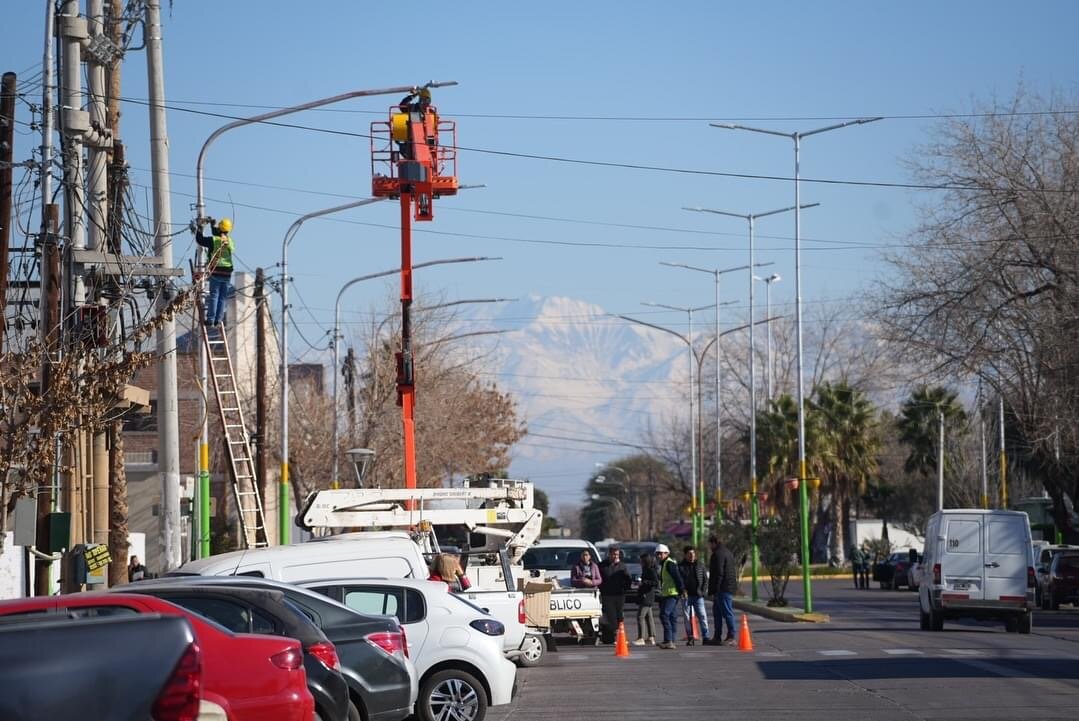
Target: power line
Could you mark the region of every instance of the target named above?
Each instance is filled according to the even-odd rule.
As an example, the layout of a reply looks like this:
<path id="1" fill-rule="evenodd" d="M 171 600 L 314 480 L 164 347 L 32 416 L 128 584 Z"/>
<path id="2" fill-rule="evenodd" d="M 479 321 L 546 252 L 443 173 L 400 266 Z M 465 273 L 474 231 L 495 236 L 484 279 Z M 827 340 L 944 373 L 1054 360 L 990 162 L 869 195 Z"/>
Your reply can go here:
<path id="1" fill-rule="evenodd" d="M 794 182 L 794 177 L 762 174 L 744 173 L 683 168 L 616 161 L 606 161 L 464 146 L 458 145 L 455 150 L 498 156 L 597 167 L 713 177 L 724 177 L 736 179 Z M 928 184 L 801 177 L 800 182 L 818 184 L 917 190 L 940 190 L 998 192 L 1072 193 L 1071 190 L 1042 188 L 1034 190 L 1015 188 L 987 188 L 976 186 L 949 184 Z M 373 140 L 370 134 L 269 120 L 263 120 L 256 123 L 272 126 L 304 130 L 340 136 Z M 231 120 L 251 120 L 243 117 L 207 111 L 203 111 L 166 104 L 164 109 Z M 149 106 L 149 101 L 141 101 L 130 98 L 120 98 L 124 101 Z"/>

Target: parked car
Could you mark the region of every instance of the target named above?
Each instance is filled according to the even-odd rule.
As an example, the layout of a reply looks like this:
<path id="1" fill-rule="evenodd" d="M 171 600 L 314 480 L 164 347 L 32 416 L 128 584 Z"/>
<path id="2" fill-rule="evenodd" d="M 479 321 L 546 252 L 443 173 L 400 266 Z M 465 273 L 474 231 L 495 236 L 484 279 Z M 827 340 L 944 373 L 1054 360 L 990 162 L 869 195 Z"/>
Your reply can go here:
<path id="1" fill-rule="evenodd" d="M 36 612 L 32 615 L 0 619 L 0 719 L 7 721 L 82 721 L 90 719 L 128 720 L 158 718 L 164 706 L 174 713 L 167 718 L 194 718 L 200 708 L 200 688 L 203 683 L 206 658 L 187 619 L 177 615 L 142 615 L 78 618 Z"/>
<path id="2" fill-rule="evenodd" d="M 298 586 L 255 577 L 182 577 L 159 580 L 138 585 L 176 593 L 192 587 L 227 592 L 232 589 L 248 592 L 269 591 L 282 594 L 287 603 L 310 619 L 335 646 L 341 672 L 348 686 L 350 719 L 362 718 L 368 721 L 399 721 L 412 713 L 418 690 L 418 677 L 414 666 L 407 656 L 402 628 L 396 619 L 357 612 L 322 595 Z"/>
<path id="3" fill-rule="evenodd" d="M 641 541 L 643 542 L 630 542 L 617 544 L 622 552 L 622 558 L 631 576 L 631 592 L 627 598 L 635 600 L 637 590 L 639 586 L 642 568 L 640 561 L 640 555 L 644 553 L 654 554 L 659 542 Z"/>
<path id="4" fill-rule="evenodd" d="M 1036 541 L 1034 545 L 1035 553 L 1035 573 L 1036 577 L 1035 598 L 1036 605 L 1045 610 L 1049 610 L 1051 606 L 1051 597 L 1048 591 L 1050 579 L 1050 566 L 1054 557 L 1063 551 L 1072 550 L 1079 551 L 1079 547 L 1068 545 L 1053 545 L 1043 542 Z"/>
<path id="5" fill-rule="evenodd" d="M 898 589 L 904 586 L 910 587 L 911 583 L 909 571 L 911 565 L 908 551 L 894 553 L 873 566 L 872 575 L 873 580 L 879 582 L 882 589 Z"/>
<path id="6" fill-rule="evenodd" d="M 144 581 L 120 587 L 123 592 L 161 598 L 213 621 L 235 633 L 259 633 L 288 637 L 299 641 L 303 655 L 302 664 L 307 676 L 307 686 L 314 699 L 316 721 L 355 721 L 359 716 L 350 709 L 347 684 L 340 671 L 340 662 L 334 645 L 310 619 L 288 602 L 283 593 L 266 589 L 216 589 L 193 586 L 184 587 L 162 584 L 158 581 Z"/>
<path id="7" fill-rule="evenodd" d="M 1029 521 L 1026 513 L 1014 511 L 970 509 L 949 509 L 934 513 L 926 524 L 923 581 L 919 590 L 920 625 L 923 630 L 942 631 L 944 619 L 965 618 L 1002 620 L 1008 632 L 1031 633 L 1035 582 Z"/>
<path id="8" fill-rule="evenodd" d="M 169 576 L 252 576 L 293 583 L 319 578 L 360 576 L 427 579 L 428 563 L 419 547 L 407 533 L 399 531 L 349 533 L 287 546 L 276 546 L 229 553 L 189 562 Z M 523 594 L 513 586 L 512 573 L 499 567 L 496 571 L 503 575 L 493 588 L 485 586 L 472 588 L 467 591 L 470 600 L 487 609 L 501 621 L 507 630 L 503 640 L 505 656 L 517 660 L 528 650 L 532 655 L 543 649 L 536 638 L 526 634 Z M 469 568 L 470 577 L 476 573 L 476 568 Z"/>
<path id="9" fill-rule="evenodd" d="M 222 708 L 229 719 L 237 721 L 310 721 L 314 712 L 312 695 L 307 688 L 307 678 L 302 666 L 301 649 L 297 641 L 276 636 L 233 632 L 198 614 L 162 599 L 137 594 L 96 592 L 29 598 L 0 602 L 0 616 L 61 614 L 74 618 L 120 617 L 154 614 L 183 616 L 190 622 L 197 642 L 204 653 L 204 698 Z"/>
<path id="10" fill-rule="evenodd" d="M 511 703 L 516 687 L 516 666 L 503 657 L 501 636 L 504 630 L 500 622 L 461 596 L 449 592 L 445 583 L 408 579 L 351 578 L 304 581 L 302 585 L 357 610 L 367 613 L 380 613 L 395 616 L 406 630 L 409 652 L 421 680 L 415 710 L 422 721 L 483 721 L 488 707 Z"/>
<path id="11" fill-rule="evenodd" d="M 1057 610 L 1061 604 L 1070 603 L 1074 604 L 1079 603 L 1079 551 L 1064 550 L 1059 552 L 1053 557 L 1049 569 L 1049 582 L 1046 592 L 1049 602 L 1049 607 L 1053 610 Z"/>

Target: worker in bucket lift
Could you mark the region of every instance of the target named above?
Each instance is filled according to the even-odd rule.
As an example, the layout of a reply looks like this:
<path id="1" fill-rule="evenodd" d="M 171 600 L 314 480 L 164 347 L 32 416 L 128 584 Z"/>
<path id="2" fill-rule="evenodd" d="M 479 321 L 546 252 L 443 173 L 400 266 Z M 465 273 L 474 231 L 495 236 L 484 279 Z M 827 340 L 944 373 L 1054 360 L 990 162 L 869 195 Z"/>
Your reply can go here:
<path id="1" fill-rule="evenodd" d="M 231 276 L 233 271 L 233 254 L 236 246 L 231 236 L 232 222 L 229 218 L 223 218 L 219 221 L 206 218 L 211 227 L 211 235 L 205 235 L 200 225 L 193 221 L 191 225 L 192 232 L 196 232 L 196 242 L 201 246 L 208 249 L 208 258 L 206 266 L 210 273 L 209 282 L 209 294 L 204 314 L 204 324 L 208 327 L 220 327 L 224 316 L 225 305 L 230 289 Z"/>
<path id="2" fill-rule="evenodd" d="M 429 88 L 421 88 L 407 95 L 398 103 L 398 109 L 402 114 L 409 115 L 413 113 L 418 113 L 421 117 L 426 113 L 431 101 L 431 94 Z M 413 154 L 410 140 L 403 142 L 398 142 L 398 147 L 401 158 L 407 160 L 413 159 Z"/>

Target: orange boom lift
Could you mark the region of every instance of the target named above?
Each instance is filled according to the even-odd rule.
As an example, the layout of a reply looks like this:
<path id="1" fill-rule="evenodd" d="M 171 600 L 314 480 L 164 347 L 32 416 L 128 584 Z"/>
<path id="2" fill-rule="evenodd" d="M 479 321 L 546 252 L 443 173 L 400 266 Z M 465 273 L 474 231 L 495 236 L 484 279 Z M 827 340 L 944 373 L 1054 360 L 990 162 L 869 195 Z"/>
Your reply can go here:
<path id="1" fill-rule="evenodd" d="M 371 123 L 372 190 L 373 196 L 399 198 L 401 223 L 401 286 L 402 334 L 401 349 L 396 355 L 398 405 L 402 407 L 405 488 L 417 488 L 414 415 L 415 409 L 415 369 L 412 349 L 410 309 L 413 298 L 411 240 L 411 222 L 433 221 L 434 200 L 442 196 L 456 195 L 458 188 L 456 165 L 456 130 L 454 121 L 441 119 L 431 101 L 429 87 L 417 88 L 389 111 L 389 120 Z"/>

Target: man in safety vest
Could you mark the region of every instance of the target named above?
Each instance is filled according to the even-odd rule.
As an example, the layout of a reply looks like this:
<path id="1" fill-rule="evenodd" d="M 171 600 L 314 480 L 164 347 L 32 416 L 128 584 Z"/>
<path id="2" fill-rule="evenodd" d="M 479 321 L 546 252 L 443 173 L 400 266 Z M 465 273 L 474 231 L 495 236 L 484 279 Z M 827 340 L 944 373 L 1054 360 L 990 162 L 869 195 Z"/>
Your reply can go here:
<path id="1" fill-rule="evenodd" d="M 660 617 L 664 637 L 663 642 L 656 648 L 669 649 L 676 649 L 675 642 L 678 624 L 677 618 L 679 599 L 685 596 L 685 586 L 677 564 L 670 556 L 670 549 L 664 544 L 659 544 L 655 551 L 660 585 L 658 594 L 660 602 Z"/>
<path id="2" fill-rule="evenodd" d="M 221 326 L 225 309 L 225 303 L 229 293 L 231 277 L 233 270 L 233 254 L 235 247 L 231 234 L 232 222 L 228 217 L 215 222 L 213 218 L 207 218 L 212 228 L 212 235 L 204 235 L 200 227 L 193 222 L 193 229 L 197 229 L 196 241 L 201 246 L 208 249 L 207 269 L 210 271 L 208 300 L 204 312 L 204 322 L 207 327 Z"/>

